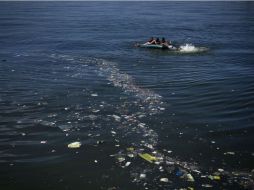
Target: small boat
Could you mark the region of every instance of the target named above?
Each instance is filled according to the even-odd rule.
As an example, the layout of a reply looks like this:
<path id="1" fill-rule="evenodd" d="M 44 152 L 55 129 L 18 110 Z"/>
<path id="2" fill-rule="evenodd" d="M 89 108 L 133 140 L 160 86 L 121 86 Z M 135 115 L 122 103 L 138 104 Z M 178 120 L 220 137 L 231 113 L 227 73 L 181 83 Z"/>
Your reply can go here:
<path id="1" fill-rule="evenodd" d="M 139 44 L 135 45 L 138 47 L 145 48 L 157 49 L 170 50 L 177 50 L 177 48 L 175 46 L 171 45 L 167 46 L 167 45 L 151 44 Z"/>

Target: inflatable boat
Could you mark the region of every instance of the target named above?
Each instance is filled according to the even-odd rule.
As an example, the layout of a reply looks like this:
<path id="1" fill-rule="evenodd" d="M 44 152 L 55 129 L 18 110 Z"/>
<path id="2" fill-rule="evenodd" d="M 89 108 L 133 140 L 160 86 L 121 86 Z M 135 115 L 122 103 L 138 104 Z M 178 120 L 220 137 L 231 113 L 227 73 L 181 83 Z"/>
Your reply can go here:
<path id="1" fill-rule="evenodd" d="M 176 50 L 178 49 L 174 46 L 172 45 L 166 46 L 168 45 L 164 45 L 150 44 L 137 44 L 137 47 L 145 48 L 156 49 L 171 50 Z"/>

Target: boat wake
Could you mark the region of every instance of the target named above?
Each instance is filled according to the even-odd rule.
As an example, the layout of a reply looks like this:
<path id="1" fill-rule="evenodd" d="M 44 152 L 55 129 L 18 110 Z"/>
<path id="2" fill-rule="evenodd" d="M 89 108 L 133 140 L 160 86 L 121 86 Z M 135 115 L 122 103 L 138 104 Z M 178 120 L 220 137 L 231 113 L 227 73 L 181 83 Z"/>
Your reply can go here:
<path id="1" fill-rule="evenodd" d="M 181 45 L 178 49 L 178 52 L 183 53 L 199 53 L 208 51 L 208 48 L 204 47 L 197 47 L 192 44 L 183 44 L 185 45 Z"/>

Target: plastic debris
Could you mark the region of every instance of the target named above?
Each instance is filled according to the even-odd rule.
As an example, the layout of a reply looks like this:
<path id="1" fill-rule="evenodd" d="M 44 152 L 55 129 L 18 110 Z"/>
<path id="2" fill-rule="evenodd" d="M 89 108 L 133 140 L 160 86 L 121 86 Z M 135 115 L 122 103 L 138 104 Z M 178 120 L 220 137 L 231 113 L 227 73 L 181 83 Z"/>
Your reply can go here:
<path id="1" fill-rule="evenodd" d="M 93 161 L 96 163 L 98 163 L 98 161 L 96 160 Z"/>
<path id="2" fill-rule="evenodd" d="M 186 177 L 187 181 L 192 182 L 194 182 L 195 181 L 193 177 L 189 172 L 187 175 L 186 173 Z"/>
<path id="3" fill-rule="evenodd" d="M 218 171 L 220 172 L 224 172 L 224 169 L 219 168 Z"/>
<path id="4" fill-rule="evenodd" d="M 112 116 L 115 120 L 119 122 L 121 119 L 122 118 L 116 115 L 112 115 Z"/>
<path id="5" fill-rule="evenodd" d="M 145 127 L 145 123 L 142 123 L 138 124 L 138 126 L 142 128 Z"/>
<path id="6" fill-rule="evenodd" d="M 134 158 L 134 154 L 127 154 L 128 157 L 133 158 Z"/>
<path id="7" fill-rule="evenodd" d="M 127 151 L 134 151 L 134 148 L 133 147 L 129 147 L 128 149 L 127 147 Z"/>
<path id="8" fill-rule="evenodd" d="M 213 186 L 209 184 L 203 184 L 200 186 L 207 188 L 212 188 Z"/>
<path id="9" fill-rule="evenodd" d="M 146 174 L 140 174 L 140 179 L 142 179 L 146 178 Z"/>
<path id="10" fill-rule="evenodd" d="M 154 149 L 153 145 L 149 144 L 145 144 L 146 147 L 152 149 Z"/>
<path id="11" fill-rule="evenodd" d="M 99 95 L 96 93 L 91 94 L 92 97 L 97 97 Z"/>
<path id="12" fill-rule="evenodd" d="M 46 141 L 40 141 L 41 144 L 46 144 L 48 142 Z"/>
<path id="13" fill-rule="evenodd" d="M 126 160 L 125 159 L 124 157 L 119 157 L 117 158 L 118 162 L 122 162 Z"/>
<path id="14" fill-rule="evenodd" d="M 180 170 L 179 170 L 177 171 L 176 172 L 176 176 L 180 177 L 181 176 L 185 174 Z"/>
<path id="15" fill-rule="evenodd" d="M 210 175 L 207 177 L 211 180 L 221 180 L 221 177 L 219 176 L 214 176 Z"/>
<path id="16" fill-rule="evenodd" d="M 192 187 L 188 187 L 187 190 L 194 190 L 194 188 Z"/>
<path id="17" fill-rule="evenodd" d="M 168 178 L 162 178 L 161 177 L 160 182 L 163 182 L 168 183 L 169 182 Z"/>
<path id="18" fill-rule="evenodd" d="M 154 163 L 152 162 L 157 161 L 157 158 L 156 157 L 151 155 L 147 153 L 141 154 L 140 152 L 138 155 L 145 160 L 151 163 Z"/>
<path id="19" fill-rule="evenodd" d="M 132 162 L 126 162 L 125 167 L 128 167 L 131 163 Z"/>
<path id="20" fill-rule="evenodd" d="M 224 155 L 235 155 L 235 152 L 225 152 Z"/>
<path id="21" fill-rule="evenodd" d="M 68 143 L 68 148 L 78 148 L 82 145 L 81 144 L 80 142 L 74 142 L 69 144 Z"/>

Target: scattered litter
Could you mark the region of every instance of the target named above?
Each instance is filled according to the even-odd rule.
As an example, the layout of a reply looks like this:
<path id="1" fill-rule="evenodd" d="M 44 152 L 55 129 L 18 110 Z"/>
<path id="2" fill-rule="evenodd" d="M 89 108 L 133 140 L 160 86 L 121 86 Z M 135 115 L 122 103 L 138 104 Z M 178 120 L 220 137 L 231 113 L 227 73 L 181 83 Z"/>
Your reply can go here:
<path id="1" fill-rule="evenodd" d="M 166 164 L 169 165 L 174 165 L 175 163 L 170 161 L 166 161 Z"/>
<path id="2" fill-rule="evenodd" d="M 198 170 L 191 170 L 194 172 L 198 174 L 200 174 L 202 172 Z"/>
<path id="3" fill-rule="evenodd" d="M 124 157 L 119 157 L 117 158 L 118 162 L 122 162 L 126 160 L 125 159 Z"/>
<path id="4" fill-rule="evenodd" d="M 187 190 L 194 190 L 194 188 L 192 187 L 188 187 Z"/>
<path id="5" fill-rule="evenodd" d="M 111 131 L 111 132 L 114 136 L 116 133 L 115 131 Z"/>
<path id="6" fill-rule="evenodd" d="M 92 97 L 97 97 L 99 95 L 96 93 L 91 94 Z"/>
<path id="7" fill-rule="evenodd" d="M 147 153 L 141 154 L 140 152 L 138 155 L 145 160 L 151 163 L 154 163 L 152 162 L 157 161 L 157 158 Z"/>
<path id="8" fill-rule="evenodd" d="M 163 182 L 168 183 L 169 182 L 168 178 L 161 178 L 160 181 Z"/>
<path id="9" fill-rule="evenodd" d="M 195 181 L 193 177 L 189 172 L 187 175 L 186 173 L 186 177 L 187 181 L 192 182 L 194 182 Z"/>
<path id="10" fill-rule="evenodd" d="M 121 118 L 121 117 L 118 116 L 113 114 L 112 116 L 116 121 L 120 122 Z"/>
<path id="11" fill-rule="evenodd" d="M 99 145 L 104 143 L 104 141 L 102 140 L 100 140 L 95 143 Z"/>
<path id="12" fill-rule="evenodd" d="M 213 186 L 209 184 L 203 184 L 200 186 L 207 188 L 212 188 Z"/>
<path id="13" fill-rule="evenodd" d="M 93 161 L 96 163 L 98 163 L 98 161 L 96 160 Z"/>
<path id="14" fill-rule="evenodd" d="M 134 154 L 128 154 L 126 155 L 130 158 L 134 158 L 135 157 Z"/>
<path id="15" fill-rule="evenodd" d="M 93 113 L 97 113 L 101 111 L 99 110 L 92 110 Z"/>
<path id="16" fill-rule="evenodd" d="M 210 175 L 207 177 L 211 180 L 220 180 L 222 178 L 219 176 L 214 176 Z"/>
<path id="17" fill-rule="evenodd" d="M 219 168 L 218 171 L 220 172 L 224 172 L 224 169 Z"/>
<path id="18" fill-rule="evenodd" d="M 41 144 L 46 144 L 48 142 L 46 141 L 40 141 Z"/>
<path id="19" fill-rule="evenodd" d="M 21 133 L 22 136 L 25 136 L 27 134 L 25 133 Z"/>
<path id="20" fill-rule="evenodd" d="M 151 149 L 154 149 L 153 145 L 149 144 L 145 144 L 145 146 Z"/>
<path id="21" fill-rule="evenodd" d="M 235 152 L 225 152 L 224 155 L 235 155 Z"/>
<path id="22" fill-rule="evenodd" d="M 132 162 L 126 162 L 125 167 L 128 167 L 131 163 Z"/>
<path id="23" fill-rule="evenodd" d="M 134 148 L 133 147 L 129 147 L 128 149 L 127 147 L 127 151 L 134 151 Z"/>
<path id="24" fill-rule="evenodd" d="M 80 142 L 74 142 L 69 144 L 68 143 L 68 148 L 78 148 L 82 145 L 81 144 Z"/>
<path id="25" fill-rule="evenodd" d="M 184 175 L 183 171 L 179 170 L 177 171 L 176 172 L 176 176 L 180 177 L 180 176 Z"/>
<path id="26" fill-rule="evenodd" d="M 140 174 L 140 179 L 142 179 L 146 178 L 146 174 Z"/>
<path id="27" fill-rule="evenodd" d="M 142 128 L 145 127 L 145 123 L 139 123 L 138 126 Z"/>

